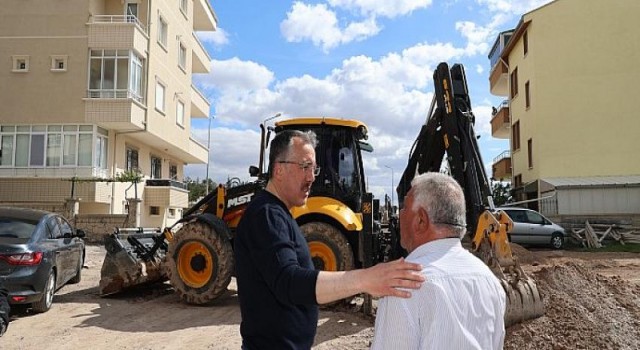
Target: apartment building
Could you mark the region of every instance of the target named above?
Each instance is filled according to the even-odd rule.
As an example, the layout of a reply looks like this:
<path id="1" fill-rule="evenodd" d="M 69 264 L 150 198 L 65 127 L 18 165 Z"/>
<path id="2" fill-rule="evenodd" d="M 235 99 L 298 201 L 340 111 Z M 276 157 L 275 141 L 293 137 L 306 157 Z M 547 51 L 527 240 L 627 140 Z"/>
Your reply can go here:
<path id="1" fill-rule="evenodd" d="M 523 15 L 516 28 L 500 33 L 489 55 L 491 70 L 489 79 L 491 94 L 504 97 L 504 102 L 495 111 L 491 122 L 493 137 L 510 140 L 510 148 L 494 159 L 494 178 L 511 179 L 516 201 L 526 201 L 529 206 L 551 215 L 595 215 L 640 214 L 640 117 L 636 100 L 640 81 L 640 27 L 636 20 L 640 5 L 637 0 L 556 0 Z"/>
<path id="2" fill-rule="evenodd" d="M 208 145 L 191 135 L 192 118 L 208 118 L 210 104 L 192 83 L 193 74 L 209 73 L 211 59 L 194 32 L 216 30 L 217 18 L 208 0 L 87 0 L 37 1 L 3 0 L 0 16 L 0 200 L 3 205 L 57 208 L 72 199 L 79 214 L 125 214 L 131 205 L 137 205 L 137 224 L 145 226 L 164 226 L 177 220 L 188 203 L 188 193 L 184 184 L 183 169 L 186 164 L 207 163 Z M 137 184 L 112 181 L 125 172 L 139 172 L 143 179 Z"/>

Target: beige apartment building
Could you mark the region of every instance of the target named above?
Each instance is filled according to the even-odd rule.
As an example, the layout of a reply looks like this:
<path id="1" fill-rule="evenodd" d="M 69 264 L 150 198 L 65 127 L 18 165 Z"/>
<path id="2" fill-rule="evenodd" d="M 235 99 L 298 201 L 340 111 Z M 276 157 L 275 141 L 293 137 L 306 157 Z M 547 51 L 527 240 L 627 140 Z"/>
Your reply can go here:
<path id="1" fill-rule="evenodd" d="M 493 169 L 495 178 L 511 179 L 516 201 L 526 201 L 529 206 L 551 215 L 625 215 L 640 214 L 640 114 L 638 107 L 638 93 L 640 89 L 640 27 L 636 18 L 640 11 L 640 0 L 556 0 L 523 15 L 517 27 L 499 34 L 489 56 L 492 67 L 489 80 L 491 94 L 505 98 L 491 120 L 493 137 L 510 139 L 510 149 L 494 159 Z"/>
<path id="2" fill-rule="evenodd" d="M 188 205 L 188 193 L 184 184 L 183 169 L 186 164 L 206 163 L 208 155 L 208 146 L 191 135 L 192 118 L 208 118 L 210 105 L 206 98 L 193 85 L 192 74 L 209 73 L 211 59 L 194 32 L 216 30 L 217 18 L 208 0 L 86 0 L 40 1 L 4 0 L 1 5 L 0 22 L 0 204 L 55 209 L 72 201 L 80 214 L 125 214 L 131 205 L 137 205 L 136 225 L 161 226 L 173 223 Z M 138 170 L 143 180 L 137 184 L 111 181 L 124 172 Z"/>

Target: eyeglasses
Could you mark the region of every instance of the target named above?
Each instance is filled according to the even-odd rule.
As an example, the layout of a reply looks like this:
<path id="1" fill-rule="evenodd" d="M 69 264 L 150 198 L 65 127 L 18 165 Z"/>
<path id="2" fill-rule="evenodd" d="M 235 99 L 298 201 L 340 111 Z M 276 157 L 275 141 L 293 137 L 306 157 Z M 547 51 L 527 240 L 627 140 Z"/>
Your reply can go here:
<path id="1" fill-rule="evenodd" d="M 309 170 L 311 170 L 314 176 L 318 176 L 320 173 L 321 168 L 317 166 L 313 165 L 313 163 L 309 162 L 304 162 L 284 161 L 277 161 L 277 163 L 291 164 L 295 164 L 299 166 L 299 168 L 305 172 Z"/>

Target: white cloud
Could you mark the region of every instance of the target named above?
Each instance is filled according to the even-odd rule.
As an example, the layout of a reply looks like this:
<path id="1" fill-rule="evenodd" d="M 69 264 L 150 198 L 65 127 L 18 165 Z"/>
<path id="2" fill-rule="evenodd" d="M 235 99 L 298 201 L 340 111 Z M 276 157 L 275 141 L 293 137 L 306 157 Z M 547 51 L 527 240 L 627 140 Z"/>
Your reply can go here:
<path id="1" fill-rule="evenodd" d="M 486 5 L 489 10 L 493 12 L 499 12 L 511 14 L 515 15 L 520 16 L 530 11 L 546 4 L 554 0 L 477 0 L 478 3 L 482 5 Z"/>
<path id="2" fill-rule="evenodd" d="M 209 157 L 210 161 L 209 177 L 214 181 L 218 183 L 225 183 L 229 177 L 237 177 L 244 181 L 250 180 L 248 169 L 250 165 L 258 165 L 259 161 L 260 133 L 257 125 L 252 129 L 238 130 L 215 125 L 211 129 L 211 141 Z M 189 165 L 185 172 L 193 179 L 199 178 L 201 180 L 206 178 L 206 165 Z M 193 131 L 201 139 L 207 140 L 207 129 L 197 129 Z"/>
<path id="3" fill-rule="evenodd" d="M 287 18 L 280 24 L 280 31 L 287 41 L 292 42 L 301 42 L 305 40 L 309 40 L 316 46 L 322 47 L 325 52 L 341 44 L 362 40 L 366 38 L 377 34 L 380 30 L 374 18 L 369 18 L 359 22 L 352 22 L 347 25 L 345 29 L 340 29 L 335 12 L 327 8 L 326 4 L 309 5 L 295 1 L 291 9 L 287 14 Z"/>
<path id="4" fill-rule="evenodd" d="M 432 0 L 358 0 L 328 0 L 328 2 L 331 6 L 359 12 L 361 14 L 367 16 L 376 16 L 392 18 L 409 14 L 413 11 L 427 7 L 432 4 Z"/>
<path id="5" fill-rule="evenodd" d="M 229 43 L 228 34 L 222 28 L 218 27 L 216 31 L 198 32 L 197 33 L 198 38 L 204 43 L 211 43 L 217 46 L 221 46 L 225 45 Z"/>
<path id="6" fill-rule="evenodd" d="M 195 79 L 203 86 L 208 89 L 217 89 L 223 91 L 252 91 L 267 88 L 274 78 L 274 74 L 263 65 L 250 61 L 243 61 L 236 57 L 226 60 L 212 60 L 211 67 L 211 73 L 204 76 L 196 76 Z"/>

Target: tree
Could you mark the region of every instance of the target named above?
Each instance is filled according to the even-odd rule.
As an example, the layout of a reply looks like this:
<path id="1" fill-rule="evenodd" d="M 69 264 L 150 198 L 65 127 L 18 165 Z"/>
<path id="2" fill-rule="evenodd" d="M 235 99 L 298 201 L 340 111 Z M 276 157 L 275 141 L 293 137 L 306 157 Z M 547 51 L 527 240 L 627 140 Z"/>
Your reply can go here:
<path id="1" fill-rule="evenodd" d="M 198 179 L 194 180 L 187 177 L 185 181 L 187 185 L 187 189 L 189 192 L 189 201 L 190 203 L 194 202 L 198 200 L 206 195 L 207 185 L 207 179 L 202 180 Z M 209 192 L 213 191 L 218 185 L 209 178 Z"/>
<path id="2" fill-rule="evenodd" d="M 491 190 L 495 206 L 501 206 L 505 204 L 513 201 L 513 198 L 511 194 L 511 187 L 510 183 L 506 182 L 498 181 L 491 179 Z"/>

